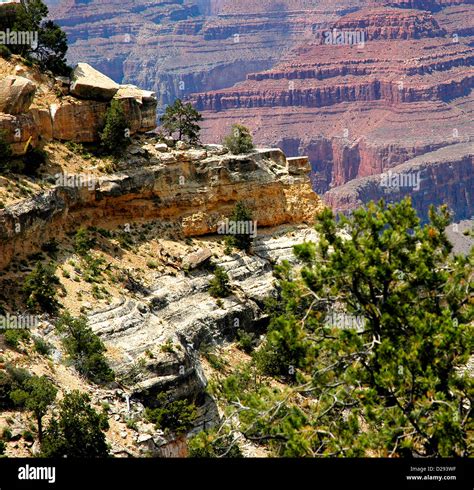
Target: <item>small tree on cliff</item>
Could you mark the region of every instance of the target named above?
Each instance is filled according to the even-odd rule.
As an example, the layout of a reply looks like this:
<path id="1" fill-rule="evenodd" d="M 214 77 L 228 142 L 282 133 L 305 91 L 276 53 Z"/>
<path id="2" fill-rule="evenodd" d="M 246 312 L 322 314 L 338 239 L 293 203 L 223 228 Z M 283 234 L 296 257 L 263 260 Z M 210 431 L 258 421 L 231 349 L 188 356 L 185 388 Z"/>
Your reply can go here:
<path id="1" fill-rule="evenodd" d="M 46 20 L 49 12 L 47 7 L 42 0 L 21 0 L 12 30 L 18 32 L 38 33 L 38 38 L 35 43 L 10 45 L 10 48 L 12 52 L 36 61 L 44 69 L 51 70 L 54 74 L 66 75 L 71 71 L 66 62 L 66 53 L 68 48 L 66 35 L 59 26 L 50 20 Z"/>
<path id="2" fill-rule="evenodd" d="M 255 147 L 253 143 L 253 139 L 249 129 L 242 125 L 238 124 L 234 124 L 229 135 L 225 137 L 224 142 L 224 146 L 230 150 L 234 154 L 250 153 Z"/>
<path id="3" fill-rule="evenodd" d="M 200 127 L 198 122 L 202 120 L 202 116 L 190 103 L 185 104 L 178 98 L 173 104 L 167 107 L 164 115 L 160 119 L 160 120 L 165 131 L 171 136 L 177 134 L 179 140 L 182 140 L 184 136 L 191 144 L 199 142 Z"/>
<path id="4" fill-rule="evenodd" d="M 99 457 L 107 457 L 109 452 L 104 431 L 108 430 L 109 426 L 106 414 L 97 412 L 90 404 L 91 400 L 87 394 L 75 391 L 66 394 L 59 405 L 60 411 L 58 418 L 53 418 L 45 434 L 41 448 L 43 457 L 101 458 Z"/>
<path id="5" fill-rule="evenodd" d="M 112 100 L 111 104 L 107 111 L 103 130 L 100 136 L 102 149 L 108 154 L 113 155 L 120 155 L 130 143 L 130 133 L 124 111 L 119 101 L 117 100 Z"/>

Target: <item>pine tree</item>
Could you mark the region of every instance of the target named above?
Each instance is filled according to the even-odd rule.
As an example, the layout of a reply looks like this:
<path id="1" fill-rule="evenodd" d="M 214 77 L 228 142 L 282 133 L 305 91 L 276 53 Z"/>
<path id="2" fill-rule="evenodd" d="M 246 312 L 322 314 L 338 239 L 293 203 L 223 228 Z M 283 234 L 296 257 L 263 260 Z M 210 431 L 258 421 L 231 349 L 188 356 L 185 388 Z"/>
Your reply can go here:
<path id="1" fill-rule="evenodd" d="M 38 32 L 38 41 L 37 45 L 20 44 L 11 46 L 11 50 L 16 54 L 29 58 L 38 62 L 42 69 L 50 70 L 54 73 L 60 75 L 67 75 L 71 72 L 66 61 L 66 55 L 68 48 L 66 35 L 59 26 L 52 21 L 47 19 L 49 11 L 47 7 L 42 0 L 22 0 L 17 12 L 15 21 L 11 29 L 20 32 Z"/>
<path id="2" fill-rule="evenodd" d="M 102 149 L 108 154 L 113 155 L 120 155 L 130 143 L 130 135 L 128 126 L 124 111 L 119 101 L 114 99 L 107 111 L 105 118 L 103 130 L 100 135 Z"/>
<path id="3" fill-rule="evenodd" d="M 177 134 L 178 140 L 185 138 L 191 143 L 195 145 L 199 140 L 200 127 L 198 123 L 202 120 L 202 115 L 189 103 L 185 104 L 178 98 L 173 104 L 167 107 L 165 113 L 160 119 L 160 120 L 165 131 L 171 136 Z"/>
<path id="4" fill-rule="evenodd" d="M 59 416 L 53 418 L 45 432 L 41 449 L 43 457 L 99 458 L 108 456 L 109 451 L 104 432 L 109 428 L 106 413 L 98 413 L 90 404 L 90 397 L 86 394 L 76 390 L 65 395 L 59 406 Z"/>
<path id="5" fill-rule="evenodd" d="M 450 218 L 444 207 L 438 212 L 431 210 L 428 224 L 422 226 L 408 199 L 398 204 L 372 203 L 354 213 L 352 217 L 336 219 L 330 210 L 323 211 L 316 226 L 320 237 L 318 244 L 308 243 L 295 247 L 295 253 L 305 266 L 299 273 L 286 262 L 276 270 L 279 294 L 271 304 L 271 325 L 265 343 L 255 354 L 246 383 L 227 380 L 218 389 L 226 403 L 238 399 L 239 430 L 251 439 L 263 439 L 276 454 L 288 456 L 430 456 L 435 457 L 468 456 L 473 450 L 471 406 L 473 382 L 466 367 L 473 345 L 472 273 L 474 262 L 474 248 L 468 257 L 450 257 L 451 246 L 444 232 Z M 292 381 L 281 389 L 276 389 L 258 375 L 263 373 Z M 342 312 L 347 322 L 341 323 L 334 311 Z"/>

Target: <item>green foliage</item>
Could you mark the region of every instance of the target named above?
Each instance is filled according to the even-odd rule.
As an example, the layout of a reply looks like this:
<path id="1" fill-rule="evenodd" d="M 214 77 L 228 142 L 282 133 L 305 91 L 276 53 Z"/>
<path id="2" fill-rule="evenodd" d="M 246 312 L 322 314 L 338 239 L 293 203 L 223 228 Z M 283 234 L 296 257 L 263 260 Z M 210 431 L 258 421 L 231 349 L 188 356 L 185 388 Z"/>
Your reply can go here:
<path id="1" fill-rule="evenodd" d="M 225 147 L 235 155 L 248 153 L 252 151 L 255 147 L 253 143 L 253 139 L 249 129 L 242 125 L 238 124 L 234 124 L 229 135 L 225 137 L 223 143 Z"/>
<path id="2" fill-rule="evenodd" d="M 40 337 L 36 336 L 33 339 L 34 348 L 37 353 L 44 356 L 49 356 L 53 348 L 51 344 Z"/>
<path id="3" fill-rule="evenodd" d="M 114 380 L 114 373 L 108 364 L 107 360 L 104 355 L 106 349 L 103 343 L 100 339 L 92 330 L 88 324 L 86 318 L 82 316 L 77 318 L 72 317 L 67 311 L 59 319 L 56 325 L 57 331 L 63 335 L 63 344 L 67 354 L 75 367 L 79 372 L 95 383 L 99 384 L 103 383 L 107 383 Z"/>
<path id="4" fill-rule="evenodd" d="M 211 430 L 207 431 L 202 431 L 189 440 L 189 457 L 196 458 L 238 458 L 243 457 L 242 453 L 234 438 L 228 433 L 219 434 L 216 430 Z"/>
<path id="5" fill-rule="evenodd" d="M 102 149 L 109 155 L 121 155 L 130 143 L 130 132 L 122 105 L 121 105 L 120 101 L 113 99 L 107 111 L 105 118 L 104 127 L 100 135 Z"/>
<path id="6" fill-rule="evenodd" d="M 224 269 L 220 267 L 216 267 L 214 271 L 214 276 L 210 283 L 210 288 L 209 293 L 215 298 L 223 298 L 227 297 L 231 294 L 231 290 L 229 284 L 229 279 L 228 275 Z"/>
<path id="7" fill-rule="evenodd" d="M 256 346 L 257 342 L 256 335 L 252 332 L 248 332 L 242 329 L 238 329 L 237 334 L 238 344 L 237 342 L 238 347 L 248 354 L 252 352 Z"/>
<path id="8" fill-rule="evenodd" d="M 438 457 L 467 456 L 473 452 L 472 419 L 469 415 L 472 399 L 473 381 L 465 367 L 472 352 L 473 338 L 472 272 L 474 263 L 474 251 L 467 257 L 450 257 L 451 246 L 444 231 L 450 219 L 446 210 L 430 211 L 429 223 L 422 226 L 408 199 L 400 203 L 388 206 L 382 201 L 356 211 L 351 218 L 341 217 L 337 221 L 330 210 L 325 210 L 319 217 L 316 228 L 320 236 L 319 244 L 307 243 L 295 247 L 295 253 L 305 267 L 298 273 L 287 263 L 277 268 L 278 297 L 272 304 L 272 317 L 266 341 L 255 353 L 252 364 L 214 387 L 214 391 L 239 418 L 239 431 L 251 440 L 262 440 L 276 454 L 286 456 L 427 456 Z M 336 307 L 352 318 L 362 318 L 362 322 L 342 327 L 333 325 L 330 314 Z M 259 375 L 282 377 L 292 383 L 282 388 L 273 387 L 265 378 L 258 380 Z"/>
<path id="9" fill-rule="evenodd" d="M 1 57 L 6 60 L 8 60 L 11 58 L 12 54 L 10 50 L 7 46 L 3 45 L 0 45 L 0 57 Z"/>
<path id="10" fill-rule="evenodd" d="M 74 237 L 74 249 L 79 255 L 84 256 L 89 252 L 96 242 L 87 229 L 81 226 L 77 231 Z"/>
<path id="11" fill-rule="evenodd" d="M 49 408 L 56 398 L 57 390 L 51 381 L 44 376 L 40 377 L 36 376 L 32 376 L 24 382 L 21 387 L 11 392 L 10 396 L 15 405 L 26 409 L 33 412 L 37 421 L 38 429 L 38 434 L 40 442 L 42 441 L 43 431 L 42 420 Z"/>
<path id="12" fill-rule="evenodd" d="M 55 273 L 55 269 L 52 264 L 44 265 L 39 261 L 35 268 L 26 278 L 23 285 L 23 291 L 26 296 L 26 303 L 29 308 L 34 309 L 39 309 L 49 313 L 53 313 L 57 311 L 59 304 L 56 298 L 56 293 L 57 287 L 60 283 Z"/>
<path id="13" fill-rule="evenodd" d="M 2 431 L 2 439 L 7 442 L 11 440 L 13 436 L 12 433 L 11 429 L 7 427 L 5 427 Z"/>
<path id="14" fill-rule="evenodd" d="M 5 442 L 0 440 L 0 456 L 3 456 L 5 452 L 6 448 L 6 446 Z"/>
<path id="15" fill-rule="evenodd" d="M 19 7 L 15 22 L 11 27 L 13 31 L 34 32 L 38 32 L 38 41 L 37 45 L 11 45 L 10 48 L 13 53 L 18 54 L 30 60 L 37 62 L 42 69 L 49 70 L 58 75 L 67 75 L 71 72 L 66 62 L 66 53 L 68 48 L 66 35 L 57 24 L 47 19 L 48 15 L 48 9 L 44 3 L 40 0 L 23 0 Z"/>
<path id="16" fill-rule="evenodd" d="M 163 129 L 171 136 L 177 134 L 179 140 L 186 138 L 190 143 L 194 144 L 198 142 L 199 140 L 200 127 L 198 123 L 202 120 L 202 116 L 190 103 L 185 104 L 178 98 L 173 104 L 167 107 L 165 113 L 160 119 Z"/>
<path id="17" fill-rule="evenodd" d="M 91 406 L 89 395 L 74 390 L 71 393 L 67 393 L 59 404 L 59 416 L 53 418 L 45 432 L 41 449 L 43 457 L 99 458 L 108 456 L 109 450 L 104 433 L 109 427 L 106 413 L 99 413 Z"/>
<path id="18" fill-rule="evenodd" d="M 193 427 L 193 423 L 197 416 L 197 411 L 194 403 L 190 403 L 186 400 L 180 400 L 170 401 L 167 397 L 165 393 L 161 393 L 157 396 L 158 408 L 146 408 L 145 413 L 145 418 L 150 422 L 156 424 L 157 429 L 161 429 L 166 432 L 170 432 L 174 434 L 178 434 L 185 433 Z"/>
<path id="19" fill-rule="evenodd" d="M 250 251 L 253 241 L 253 237 L 249 234 L 234 234 L 226 236 L 226 245 L 229 247 L 235 247 L 246 252 Z M 247 208 L 243 202 L 238 202 L 235 207 L 231 216 L 228 223 L 249 223 L 253 221 L 252 212 Z"/>
<path id="20" fill-rule="evenodd" d="M 29 340 L 30 336 L 30 332 L 24 328 L 16 328 L 12 329 L 5 329 L 4 334 L 5 342 L 16 350 L 19 346 L 20 342 Z"/>

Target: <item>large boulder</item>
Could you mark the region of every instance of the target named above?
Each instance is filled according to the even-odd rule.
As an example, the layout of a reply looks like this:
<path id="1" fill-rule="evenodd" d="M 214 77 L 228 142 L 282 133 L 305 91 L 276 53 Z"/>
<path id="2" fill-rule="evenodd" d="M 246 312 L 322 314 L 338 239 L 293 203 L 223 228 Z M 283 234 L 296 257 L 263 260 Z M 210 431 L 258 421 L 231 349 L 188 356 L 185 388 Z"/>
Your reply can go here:
<path id="1" fill-rule="evenodd" d="M 35 95 L 36 91 L 36 85 L 26 78 L 19 76 L 6 76 L 0 80 L 0 112 L 14 115 L 24 113 L 28 111 Z"/>
<path id="2" fill-rule="evenodd" d="M 155 129 L 156 123 L 157 98 L 154 92 L 143 90 L 133 85 L 121 85 L 114 98 L 120 101 L 130 125 L 131 132 L 146 132 Z"/>
<path id="3" fill-rule="evenodd" d="M 107 76 L 96 70 L 87 63 L 79 63 L 73 71 L 70 93 L 79 98 L 98 101 L 110 101 L 115 95 L 119 89 L 119 85 Z"/>
<path id="4" fill-rule="evenodd" d="M 107 109 L 107 103 L 103 102 L 72 99 L 58 104 L 54 104 L 50 107 L 53 135 L 54 139 L 65 141 L 73 141 L 77 143 L 93 143 L 99 141 L 99 135 L 100 131 L 103 126 Z"/>

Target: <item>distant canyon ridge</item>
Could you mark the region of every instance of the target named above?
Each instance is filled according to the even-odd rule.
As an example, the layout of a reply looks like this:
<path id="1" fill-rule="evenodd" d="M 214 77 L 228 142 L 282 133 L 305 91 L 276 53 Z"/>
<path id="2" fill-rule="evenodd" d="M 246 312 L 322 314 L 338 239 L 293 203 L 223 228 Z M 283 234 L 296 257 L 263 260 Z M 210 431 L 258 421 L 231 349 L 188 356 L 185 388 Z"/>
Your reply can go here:
<path id="1" fill-rule="evenodd" d="M 410 194 L 418 211 L 425 215 L 430 204 L 448 203 L 457 220 L 471 218 L 474 213 L 473 112 L 474 0 L 323 1 L 319 0 L 172 0 L 149 3 L 143 0 L 69 0 L 50 3 L 51 16 L 67 31 L 70 44 L 69 62 L 86 61 L 120 83 L 130 83 L 152 90 L 157 94 L 159 111 L 178 97 L 191 101 L 204 115 L 203 142 L 219 142 L 235 122 L 250 127 L 257 145 L 281 147 L 289 156 L 308 155 L 312 165 L 313 188 L 334 210 L 347 212 L 372 199 L 396 200 Z"/>

